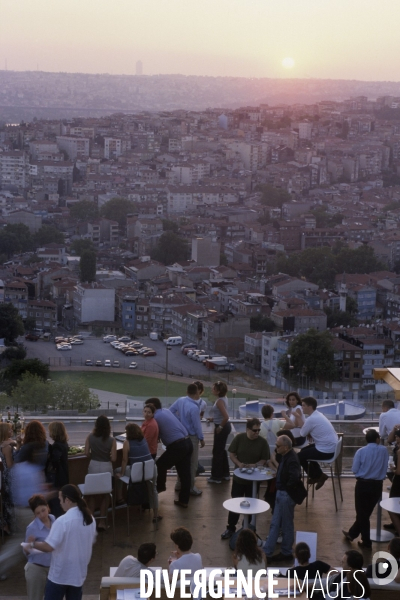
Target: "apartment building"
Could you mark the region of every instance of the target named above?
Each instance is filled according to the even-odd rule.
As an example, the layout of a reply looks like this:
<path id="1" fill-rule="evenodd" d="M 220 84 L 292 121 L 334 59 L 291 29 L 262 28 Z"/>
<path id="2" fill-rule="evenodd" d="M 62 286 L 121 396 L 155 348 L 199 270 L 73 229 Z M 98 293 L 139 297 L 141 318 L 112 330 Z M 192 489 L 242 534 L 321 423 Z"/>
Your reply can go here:
<path id="1" fill-rule="evenodd" d="M 75 323 L 89 323 L 95 321 L 103 321 L 114 322 L 115 310 L 115 289 L 110 289 L 99 283 L 79 283 L 76 287 L 73 297 L 73 306 Z"/>
<path id="2" fill-rule="evenodd" d="M 9 151 L 0 153 L 0 186 L 4 189 L 15 187 L 19 190 L 25 189 L 28 185 L 29 163 L 28 155 L 23 151 Z"/>
<path id="3" fill-rule="evenodd" d="M 262 342 L 263 334 L 258 332 L 245 335 L 244 342 L 244 362 L 247 367 L 256 371 L 261 371 L 262 346 Z"/>
<path id="4" fill-rule="evenodd" d="M 57 327 L 57 305 L 53 302 L 46 300 L 28 300 L 27 316 L 34 319 L 35 319 L 36 329 L 43 329 L 44 331 L 51 332 L 55 331 Z"/>
<path id="5" fill-rule="evenodd" d="M 56 140 L 58 148 L 62 151 L 65 151 L 67 155 L 70 160 L 74 160 L 78 157 L 89 157 L 89 150 L 90 140 L 87 138 L 75 136 L 56 136 Z"/>

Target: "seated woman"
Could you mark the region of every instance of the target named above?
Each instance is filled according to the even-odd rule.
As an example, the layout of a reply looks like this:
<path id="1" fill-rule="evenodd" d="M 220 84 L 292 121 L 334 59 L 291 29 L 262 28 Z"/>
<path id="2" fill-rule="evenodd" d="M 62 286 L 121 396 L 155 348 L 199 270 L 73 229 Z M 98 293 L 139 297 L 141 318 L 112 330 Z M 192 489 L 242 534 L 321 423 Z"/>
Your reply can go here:
<path id="1" fill-rule="evenodd" d="M 320 577 L 330 571 L 331 566 L 323 561 L 317 560 L 310 563 L 309 560 L 311 555 L 309 546 L 305 542 L 301 542 L 295 545 L 295 557 L 298 561 L 299 565 L 295 567 L 292 567 L 287 570 L 287 576 L 293 578 L 296 571 L 297 578 L 303 580 L 308 573 L 308 579 L 315 579 L 317 572 Z"/>
<path id="2" fill-rule="evenodd" d="M 184 527 L 179 527 L 171 532 L 170 536 L 175 546 L 175 550 L 171 552 L 168 563 L 169 567 L 168 567 L 170 578 L 174 571 L 189 570 L 191 571 L 191 575 L 193 578 L 194 572 L 203 568 L 201 555 L 198 553 L 192 553 L 191 550 L 193 542 L 193 538 L 188 529 Z"/>
<path id="3" fill-rule="evenodd" d="M 39 600 L 43 598 L 47 577 L 49 570 L 51 558 L 51 553 L 31 553 L 26 554 L 28 562 L 25 566 L 25 575 L 27 590 L 28 600 Z M 50 513 L 50 509 L 44 496 L 38 494 L 33 496 L 29 500 L 29 505 L 35 517 L 33 521 L 28 526 L 26 530 L 25 542 L 35 541 L 45 541 L 50 532 L 51 527 L 56 518 Z"/>
<path id="4" fill-rule="evenodd" d="M 237 571 L 242 571 L 246 575 L 247 571 L 251 571 L 253 578 L 259 569 L 265 568 L 265 555 L 257 545 L 257 538 L 254 532 L 250 529 L 242 529 L 239 533 L 236 542 L 235 550 L 233 556 L 233 563 Z"/>
<path id="5" fill-rule="evenodd" d="M 270 448 L 270 452 L 272 456 L 275 450 L 276 442 L 276 435 L 278 431 L 282 430 L 285 424 L 285 420 L 274 418 L 274 409 L 272 405 L 265 404 L 261 410 L 264 420 L 261 424 L 260 438 L 261 436 L 267 441 Z"/>
<path id="6" fill-rule="evenodd" d="M 304 425 L 305 419 L 303 412 L 301 399 L 298 393 L 294 392 L 291 392 L 287 394 L 285 402 L 288 408 L 281 413 L 286 422 L 283 429 L 291 430 L 295 440 L 295 446 L 302 446 L 306 441 L 305 437 L 300 436 L 300 428 Z"/>

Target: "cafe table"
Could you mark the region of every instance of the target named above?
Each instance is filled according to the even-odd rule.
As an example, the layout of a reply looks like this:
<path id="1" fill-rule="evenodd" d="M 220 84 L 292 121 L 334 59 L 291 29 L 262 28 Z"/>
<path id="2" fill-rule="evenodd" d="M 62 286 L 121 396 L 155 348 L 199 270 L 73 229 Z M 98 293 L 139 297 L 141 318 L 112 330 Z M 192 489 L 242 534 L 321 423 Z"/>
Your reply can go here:
<path id="1" fill-rule="evenodd" d="M 253 482 L 252 493 L 252 497 L 255 498 L 257 497 L 257 483 L 263 481 L 272 479 L 276 477 L 276 471 L 269 468 L 260 468 L 248 469 L 253 471 L 251 473 L 243 472 L 238 468 L 236 468 L 233 473 L 233 474 L 242 479 L 248 480 Z"/>
<path id="2" fill-rule="evenodd" d="M 388 498 L 381 501 L 380 503 L 381 507 L 389 512 L 394 512 L 392 513 L 400 514 L 400 498 L 398 497 L 391 497 L 393 498 Z"/>
<path id="3" fill-rule="evenodd" d="M 270 505 L 266 502 L 262 500 L 255 498 L 240 497 L 236 498 L 231 498 L 223 502 L 223 507 L 227 510 L 234 513 L 241 514 L 244 516 L 244 528 L 249 528 L 249 517 L 253 515 L 259 514 L 267 511 L 270 509 Z M 249 506 L 241 506 L 241 502 L 247 502 Z"/>

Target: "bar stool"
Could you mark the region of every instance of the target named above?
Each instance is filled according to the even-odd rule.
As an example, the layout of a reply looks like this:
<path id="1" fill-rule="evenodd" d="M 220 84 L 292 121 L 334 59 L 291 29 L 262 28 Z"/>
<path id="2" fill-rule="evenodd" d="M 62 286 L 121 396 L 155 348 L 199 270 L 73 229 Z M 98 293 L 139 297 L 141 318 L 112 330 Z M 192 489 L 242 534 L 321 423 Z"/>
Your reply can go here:
<path id="1" fill-rule="evenodd" d="M 336 513 L 338 511 L 336 494 L 334 482 L 334 475 L 332 466 L 335 465 L 336 472 L 338 480 L 340 495 L 343 503 L 343 497 L 342 493 L 340 473 L 338 459 L 342 449 L 342 444 L 343 438 L 340 438 L 337 443 L 334 454 L 334 456 L 330 459 L 321 460 L 313 459 L 308 460 L 308 465 L 312 462 L 317 462 L 320 466 L 325 465 L 329 465 L 330 469 L 332 484 L 334 499 L 335 503 Z M 307 490 L 306 507 L 308 507 L 308 492 L 310 485 L 307 485 Z M 314 484 L 312 484 L 312 497 L 314 497 Z"/>

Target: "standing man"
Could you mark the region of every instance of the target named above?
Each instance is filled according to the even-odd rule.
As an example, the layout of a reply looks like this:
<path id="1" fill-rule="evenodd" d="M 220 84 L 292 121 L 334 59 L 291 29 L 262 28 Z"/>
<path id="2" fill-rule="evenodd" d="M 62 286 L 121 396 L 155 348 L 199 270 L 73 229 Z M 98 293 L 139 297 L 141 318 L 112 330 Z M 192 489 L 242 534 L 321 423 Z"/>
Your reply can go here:
<path id="1" fill-rule="evenodd" d="M 388 436 L 395 426 L 400 424 L 400 410 L 396 409 L 393 400 L 384 400 L 382 404 L 382 412 L 379 418 L 379 433 L 382 438 L 387 438 Z"/>
<path id="2" fill-rule="evenodd" d="M 355 499 L 356 519 L 354 523 L 348 531 L 343 530 L 343 534 L 348 541 L 352 541 L 360 535 L 362 540 L 357 543 L 361 548 L 372 548 L 370 536 L 370 517 L 376 504 L 381 498 L 383 485 L 383 481 L 386 477 L 388 461 L 388 453 L 386 448 L 380 444 L 380 435 L 373 429 L 369 429 L 366 434 L 366 446 L 357 450 L 353 460 L 352 470 L 356 477 L 355 494 Z"/>
<path id="3" fill-rule="evenodd" d="M 54 522 L 46 541 L 38 541 L 28 538 L 32 549 L 52 553 L 49 573 L 46 584 L 44 600 L 61 600 L 65 597 L 69 600 L 82 600 L 82 587 L 87 575 L 87 568 L 91 558 L 93 544 L 96 537 L 96 527 L 95 520 L 82 497 L 80 490 L 71 483 L 62 488 L 59 494 L 60 504 L 65 513 Z"/>
<path id="4" fill-rule="evenodd" d="M 202 491 L 195 487 L 195 480 L 198 464 L 199 444 L 203 448 L 205 444 L 202 429 L 198 402 L 200 397 L 198 388 L 196 384 L 189 384 L 187 388 L 187 397 L 182 397 L 175 401 L 169 409 L 172 414 L 178 419 L 188 432 L 193 446 L 193 451 L 191 457 L 191 483 L 190 494 L 194 496 L 202 495 Z M 177 482 L 176 490 L 179 491 L 180 487 L 179 482 Z"/>
<path id="5" fill-rule="evenodd" d="M 275 506 L 268 537 L 263 546 L 263 550 L 267 557 L 268 562 L 292 561 L 293 557 L 292 553 L 292 549 L 294 541 L 294 510 L 296 503 L 296 491 L 301 481 L 301 468 L 298 456 L 292 447 L 292 442 L 288 436 L 282 435 L 277 438 L 276 445 L 276 452 L 280 460 L 276 480 L 276 486 L 277 490 Z M 275 555 L 272 554 L 281 531 L 282 534 L 281 552 Z"/>
<path id="6" fill-rule="evenodd" d="M 229 448 L 229 456 L 236 468 L 251 467 L 268 464 L 270 457 L 270 453 L 268 444 L 266 440 L 260 437 L 261 424 L 258 418 L 247 419 L 246 432 L 236 435 Z M 232 482 L 231 497 L 235 498 L 243 496 L 252 497 L 252 482 L 241 478 L 234 474 Z M 237 513 L 229 512 L 227 529 L 221 535 L 221 539 L 228 539 L 234 534 L 240 515 Z"/>
<path id="7" fill-rule="evenodd" d="M 312 462 L 308 466 L 308 460 L 315 459 L 323 461 L 333 458 L 338 440 L 338 437 L 331 423 L 321 412 L 317 411 L 317 400 L 312 397 L 306 397 L 302 399 L 302 407 L 304 415 L 308 417 L 305 422 L 300 431 L 302 437 L 310 436 L 314 442 L 301 450 L 298 456 L 302 467 L 308 475 L 308 484 L 312 485 L 316 483 L 316 490 L 320 489 L 328 478 L 322 471 L 317 462 Z"/>
<path id="8" fill-rule="evenodd" d="M 177 418 L 167 409 L 163 409 L 160 400 L 154 397 L 146 400 L 145 404 L 153 404 L 156 410 L 154 416 L 158 425 L 160 438 L 166 449 L 156 462 L 158 471 L 157 482 L 157 490 L 159 493 L 166 490 L 166 482 L 168 469 L 175 465 L 181 484 L 181 488 L 179 492 L 179 500 L 174 500 L 174 504 L 183 508 L 187 508 L 190 496 L 191 478 L 190 472 L 191 456 L 194 449 L 187 430 Z"/>

